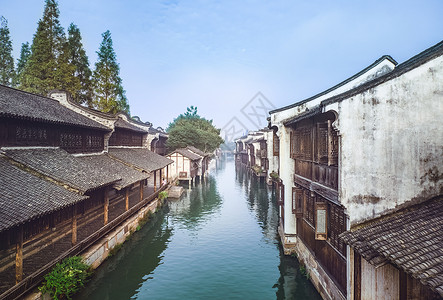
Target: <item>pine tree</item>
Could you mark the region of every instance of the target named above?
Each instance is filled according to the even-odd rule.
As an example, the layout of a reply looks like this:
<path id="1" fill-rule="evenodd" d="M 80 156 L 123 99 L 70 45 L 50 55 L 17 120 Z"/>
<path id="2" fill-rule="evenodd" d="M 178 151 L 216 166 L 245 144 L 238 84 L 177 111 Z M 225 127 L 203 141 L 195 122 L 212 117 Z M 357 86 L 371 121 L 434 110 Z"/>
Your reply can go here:
<path id="1" fill-rule="evenodd" d="M 85 51 L 83 47 L 82 40 L 79 28 L 75 24 L 71 23 L 68 29 L 68 46 L 69 54 L 68 61 L 71 65 L 75 66 L 75 70 L 73 76 L 79 79 L 80 84 L 80 88 L 75 91 L 71 91 L 74 101 L 80 104 L 86 104 L 90 107 L 92 107 L 92 84 L 91 80 L 92 72 L 89 67 L 89 63 L 88 58 Z"/>
<path id="2" fill-rule="evenodd" d="M 123 111 L 129 114 L 129 107 L 122 84 L 122 81 L 119 75 L 120 68 L 116 60 L 116 55 L 114 51 L 110 31 L 108 30 L 102 34 L 103 39 L 98 52 L 97 50 L 98 60 L 95 65 L 95 69 L 93 73 L 94 91 L 94 106 L 99 110 L 105 112 L 116 113 L 120 111 Z"/>
<path id="3" fill-rule="evenodd" d="M 20 80 L 20 87 L 27 91 L 39 94 L 45 95 L 50 91 L 56 89 L 65 89 L 71 92 L 80 86 L 79 80 L 71 75 L 74 73 L 75 67 L 68 64 L 68 52 L 66 38 L 63 27 L 60 25 L 58 5 L 55 0 L 46 0 L 43 18 L 39 20 L 36 34 L 34 36 L 31 48 L 31 53 Z"/>
<path id="4" fill-rule="evenodd" d="M 9 29 L 7 25 L 7 20 L 3 17 L 1 17 L 0 22 L 0 84 L 10 86 L 13 82 L 13 78 L 15 77 L 14 72 L 14 61 L 12 55 L 12 42 L 10 36 Z"/>
<path id="5" fill-rule="evenodd" d="M 23 73 L 23 71 L 26 65 L 28 60 L 31 53 L 29 42 L 25 42 L 27 43 L 22 43 L 21 48 L 20 57 L 17 62 L 16 72 L 14 80 L 14 86 L 19 86 L 20 84 L 20 79 Z"/>

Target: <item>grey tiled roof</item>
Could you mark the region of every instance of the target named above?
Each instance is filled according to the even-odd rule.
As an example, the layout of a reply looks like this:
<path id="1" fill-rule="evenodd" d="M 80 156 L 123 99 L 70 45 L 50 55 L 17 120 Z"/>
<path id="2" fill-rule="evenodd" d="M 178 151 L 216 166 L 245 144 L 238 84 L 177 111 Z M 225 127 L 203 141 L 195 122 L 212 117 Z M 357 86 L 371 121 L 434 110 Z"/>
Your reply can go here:
<path id="1" fill-rule="evenodd" d="M 130 165 L 141 169 L 145 171 L 150 172 L 156 170 L 161 169 L 174 162 L 173 161 L 144 148 L 109 148 L 109 155 L 114 158 L 124 162 Z"/>
<path id="2" fill-rule="evenodd" d="M 37 95 L 0 85 L 0 117 L 2 116 L 43 122 L 78 126 L 82 127 L 99 129 L 109 131 L 109 129 L 103 125 L 71 110 L 63 106 L 57 101 L 53 99 Z"/>
<path id="3" fill-rule="evenodd" d="M 24 148 L 20 149 L 10 148 L 2 148 L 6 156 L 34 170 L 41 174 L 52 178 L 69 186 L 78 190 L 82 193 L 113 184 L 121 179 L 116 174 L 110 173 L 104 173 L 82 161 L 63 150 L 58 148 Z"/>
<path id="4" fill-rule="evenodd" d="M 33 175 L 13 165 L 4 157 L 0 156 L 0 232 L 12 227 L 61 209 L 77 202 L 89 198 L 67 190 L 67 189 Z"/>
<path id="5" fill-rule="evenodd" d="M 370 263 L 377 266 L 386 263 L 391 263 L 418 279 L 425 285 L 429 286 L 443 297 L 443 197 L 441 196 L 435 199 L 410 207 L 378 221 L 373 222 L 359 229 L 342 233 L 340 237 Z"/>
<path id="6" fill-rule="evenodd" d="M 201 156 L 194 153 L 184 148 L 179 148 L 175 150 L 170 154 L 176 152 L 192 160 L 198 160 L 202 158 Z"/>
<path id="7" fill-rule="evenodd" d="M 147 173 L 144 173 L 136 170 L 116 160 L 105 154 L 100 155 L 96 155 L 77 157 L 81 160 L 87 164 L 91 167 L 103 174 L 108 173 L 112 173 L 123 179 L 115 184 L 116 189 L 121 189 L 142 180 L 149 178 L 151 176 Z"/>
<path id="8" fill-rule="evenodd" d="M 206 153 L 203 151 L 193 146 L 187 146 L 186 149 L 190 150 L 190 151 L 195 153 L 201 156 L 206 157 L 204 156 L 209 156 L 210 154 L 211 153 Z"/>
<path id="9" fill-rule="evenodd" d="M 148 133 L 148 131 L 142 129 L 134 125 L 133 125 L 126 121 L 120 118 L 114 123 L 114 126 L 117 128 L 129 129 L 128 130 L 144 133 Z"/>

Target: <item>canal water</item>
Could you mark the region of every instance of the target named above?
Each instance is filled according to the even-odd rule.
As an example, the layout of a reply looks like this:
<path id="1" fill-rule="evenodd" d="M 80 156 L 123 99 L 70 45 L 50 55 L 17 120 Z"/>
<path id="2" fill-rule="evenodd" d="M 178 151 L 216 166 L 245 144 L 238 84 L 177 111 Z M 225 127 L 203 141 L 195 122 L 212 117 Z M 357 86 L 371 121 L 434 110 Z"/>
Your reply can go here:
<path id="1" fill-rule="evenodd" d="M 276 202 L 272 190 L 244 171 L 235 168 L 234 160 L 220 160 L 204 182 L 199 183 L 187 190 L 180 200 L 171 200 L 142 228 L 133 235 L 115 255 L 111 257 L 99 268 L 83 290 L 76 295 L 75 299 L 245 299 L 321 299 L 310 282 L 301 274 L 297 261 L 292 257 L 283 256 L 278 243 L 277 233 L 278 219 Z"/>

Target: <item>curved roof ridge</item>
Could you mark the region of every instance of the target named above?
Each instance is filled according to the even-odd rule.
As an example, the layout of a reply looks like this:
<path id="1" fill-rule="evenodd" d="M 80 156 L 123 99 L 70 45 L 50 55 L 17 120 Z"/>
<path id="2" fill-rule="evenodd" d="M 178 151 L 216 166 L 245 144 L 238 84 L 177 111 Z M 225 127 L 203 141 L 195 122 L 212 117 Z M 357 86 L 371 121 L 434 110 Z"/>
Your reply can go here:
<path id="1" fill-rule="evenodd" d="M 329 93 L 334 90 L 339 89 L 337 88 L 341 87 L 355 79 L 359 77 L 379 64 L 384 61 L 387 60 L 394 64 L 396 66 L 399 64 L 389 55 L 384 55 L 378 59 L 370 65 L 365 68 L 357 73 L 348 78 L 341 82 L 315 95 L 305 99 L 286 106 L 284 107 L 278 108 L 270 111 L 269 114 L 289 109 L 310 101 L 320 97 Z"/>

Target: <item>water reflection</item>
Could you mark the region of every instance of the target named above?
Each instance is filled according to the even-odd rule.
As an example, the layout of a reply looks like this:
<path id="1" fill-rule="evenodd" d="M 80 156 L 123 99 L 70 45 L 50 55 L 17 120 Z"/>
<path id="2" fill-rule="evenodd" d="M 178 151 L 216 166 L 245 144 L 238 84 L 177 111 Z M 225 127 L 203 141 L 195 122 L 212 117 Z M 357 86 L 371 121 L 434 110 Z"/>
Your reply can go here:
<path id="1" fill-rule="evenodd" d="M 162 211 L 149 223 L 133 236 L 116 256 L 110 258 L 97 272 L 85 291 L 78 295 L 77 299 L 267 299 L 320 299 L 309 281 L 299 274 L 298 265 L 294 258 L 282 256 L 279 249 L 277 235 L 278 216 L 275 195 L 268 186 L 243 170 L 234 168 L 234 162 L 221 160 L 213 167 L 211 176 L 187 190 L 180 200 L 170 200 L 167 208 Z"/>
<path id="2" fill-rule="evenodd" d="M 92 279 L 88 283 L 86 288 L 76 295 L 75 299 L 98 299 L 102 300 L 115 299 L 129 299 L 144 281 L 148 280 L 151 273 L 161 264 L 164 258 L 162 254 L 168 246 L 173 231 L 166 226 L 162 226 L 165 220 L 168 208 L 165 207 L 152 217 L 151 221 L 147 223 L 143 229 L 135 233 L 131 237 L 115 255 L 107 259 L 101 267 L 96 270 Z"/>

